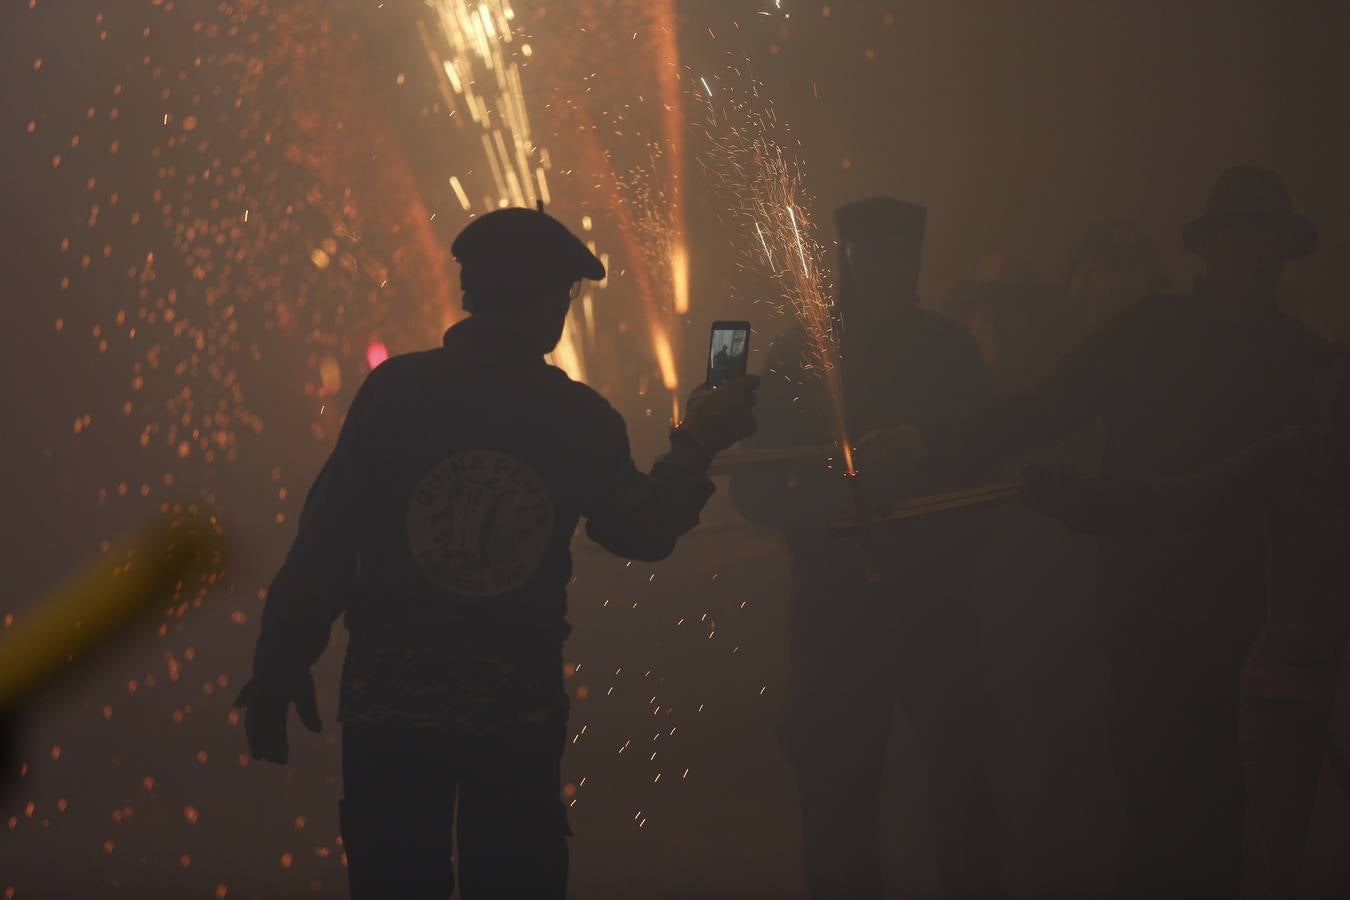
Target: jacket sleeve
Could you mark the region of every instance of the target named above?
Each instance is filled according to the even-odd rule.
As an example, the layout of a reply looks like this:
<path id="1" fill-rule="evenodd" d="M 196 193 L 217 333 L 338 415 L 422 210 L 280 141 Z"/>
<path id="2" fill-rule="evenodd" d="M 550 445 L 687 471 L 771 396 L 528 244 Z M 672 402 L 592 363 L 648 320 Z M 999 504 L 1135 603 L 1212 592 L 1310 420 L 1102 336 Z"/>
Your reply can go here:
<path id="1" fill-rule="evenodd" d="M 679 537 L 699 524 L 700 514 L 715 489 L 706 472 L 712 459 L 688 440 L 674 434 L 670 452 L 657 461 L 648 475 L 639 471 L 633 460 L 625 424 L 617 412 L 607 406 L 601 424 L 603 464 L 594 480 L 595 487 L 583 504 L 587 536 L 610 552 L 627 559 L 656 562 L 670 555 Z"/>
<path id="2" fill-rule="evenodd" d="M 1076 530 L 1129 538 L 1163 530 L 1186 530 L 1204 526 L 1207 522 L 1248 519 L 1267 514 L 1283 491 L 1305 471 L 1314 434 L 1313 429 L 1293 428 L 1258 443 L 1194 475 L 1151 482 L 1103 479 L 1087 483 L 1082 504 L 1070 514 L 1068 524 Z"/>
<path id="3" fill-rule="evenodd" d="M 361 519 L 363 469 L 366 457 L 365 447 L 373 402 L 372 374 L 357 392 L 332 452 L 310 489 L 300 516 L 297 534 L 282 566 L 271 583 L 261 616 L 261 632 L 255 651 L 253 674 L 257 677 L 290 677 L 307 671 L 322 654 L 329 641 L 332 624 L 345 608 L 358 572 L 358 531 Z"/>

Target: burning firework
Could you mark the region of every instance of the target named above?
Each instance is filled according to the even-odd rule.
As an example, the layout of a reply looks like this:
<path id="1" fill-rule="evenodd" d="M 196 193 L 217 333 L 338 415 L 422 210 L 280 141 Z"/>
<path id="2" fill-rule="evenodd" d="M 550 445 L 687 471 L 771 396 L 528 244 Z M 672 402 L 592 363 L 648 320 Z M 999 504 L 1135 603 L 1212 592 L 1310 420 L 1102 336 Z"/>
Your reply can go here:
<path id="1" fill-rule="evenodd" d="M 783 303 L 795 317 L 805 335 L 810 358 L 806 365 L 817 373 L 828 390 L 835 438 L 849 476 L 857 475 L 846 423 L 837 313 L 823 247 L 817 238 L 800 162 L 786 152 L 778 136 L 782 132 L 771 103 L 763 102 L 756 82 L 745 95 L 725 88 L 715 95 L 705 79 L 699 81 L 707 113 L 707 132 L 711 148 L 704 155 L 707 167 L 732 202 L 731 212 L 742 226 L 746 255 L 752 266 L 770 275 L 781 290 Z"/>

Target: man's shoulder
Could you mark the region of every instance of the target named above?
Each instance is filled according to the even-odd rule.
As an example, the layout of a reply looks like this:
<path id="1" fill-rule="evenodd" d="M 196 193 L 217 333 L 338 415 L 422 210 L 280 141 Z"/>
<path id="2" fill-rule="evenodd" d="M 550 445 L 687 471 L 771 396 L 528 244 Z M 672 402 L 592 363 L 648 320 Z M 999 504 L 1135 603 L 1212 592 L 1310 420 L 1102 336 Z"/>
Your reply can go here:
<path id="1" fill-rule="evenodd" d="M 401 405 L 409 395 L 416 395 L 424 392 L 423 385 L 431 378 L 437 351 L 429 350 L 408 353 L 390 357 L 368 372 L 353 403 L 368 407 L 386 407 L 391 404 Z"/>
<path id="2" fill-rule="evenodd" d="M 370 371 L 366 381 L 376 384 L 395 384 L 411 380 L 430 377 L 444 352 L 442 348 L 436 348 L 399 354 L 390 357 Z"/>
<path id="3" fill-rule="evenodd" d="M 622 426 L 622 416 L 606 398 L 591 386 L 573 379 L 560 369 L 555 369 L 554 383 L 558 391 L 557 401 L 569 412 L 569 416 L 575 416 L 586 422 L 612 424 L 616 421 Z"/>

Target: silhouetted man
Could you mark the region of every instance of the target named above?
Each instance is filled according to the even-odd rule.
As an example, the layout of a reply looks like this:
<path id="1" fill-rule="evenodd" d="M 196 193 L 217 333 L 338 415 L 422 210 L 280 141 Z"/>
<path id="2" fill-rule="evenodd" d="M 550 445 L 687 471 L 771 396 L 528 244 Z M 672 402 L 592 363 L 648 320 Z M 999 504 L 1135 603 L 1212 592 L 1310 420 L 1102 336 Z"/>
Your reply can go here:
<path id="1" fill-rule="evenodd" d="M 784 751 L 795 771 L 800 797 L 807 888 L 812 900 L 870 900 L 881 896 L 880 797 L 891 721 L 897 707 L 911 720 L 926 748 L 933 812 L 943 897 L 997 896 L 996 825 L 986 761 L 990 713 L 980 650 L 981 628 L 972 608 L 969 564 L 976 535 L 965 522 L 919 528 L 902 540 L 839 541 L 826 536 L 827 518 L 850 503 L 840 469 L 823 463 L 738 473 L 732 478 L 732 497 L 747 519 L 784 534 L 792 559 L 795 586 L 790 615 L 791 674 L 782 729 Z M 919 306 L 916 296 L 925 214 L 922 207 L 879 196 L 837 210 L 844 393 L 848 426 L 858 434 L 902 421 L 934 421 L 952 411 L 974 411 L 987 399 L 987 377 L 975 343 L 957 324 Z M 797 330 L 771 346 L 763 391 L 759 447 L 826 445 L 832 438 L 830 397 L 807 363 L 805 336 Z M 953 478 L 923 477 L 915 468 L 861 461 L 863 490 L 878 500 L 954 486 Z"/>
<path id="2" fill-rule="evenodd" d="M 705 472 L 712 455 L 753 432 L 754 378 L 692 393 L 685 423 L 671 434 L 671 451 L 644 476 L 633 465 L 623 419 L 602 397 L 543 361 L 559 340 L 578 280 L 604 278 L 601 262 L 557 220 L 532 209 L 491 212 L 469 225 L 453 243 L 469 318 L 449 330 L 440 349 L 396 357 L 373 370 L 355 397 L 335 448 L 307 498 L 295 543 L 268 593 L 251 681 L 240 695 L 253 757 L 284 763 L 288 754 L 286 727 L 290 704 L 311 731 L 320 727 L 310 669 L 327 644 L 332 622 L 342 612 L 351 637 L 343 672 L 339 718 L 344 727 L 341 827 L 354 899 L 445 898 L 453 891 L 452 826 L 456 824 L 461 891 L 465 898 L 560 898 L 565 895 L 568 857 L 559 768 L 569 707 L 561 676 L 571 537 L 584 516 L 589 537 L 620 556 L 659 561 L 695 523 L 713 488 Z"/>
<path id="3" fill-rule="evenodd" d="M 1206 270 L 1190 295 L 1149 298 L 1129 308 L 1076 348 L 1038 388 L 963 423 L 933 430 L 925 438 L 929 455 L 992 461 L 1050 445 L 1100 419 L 1104 430 L 1103 471 L 1113 477 L 1148 479 L 1193 474 L 1252 444 L 1314 416 L 1314 384 L 1327 348 L 1324 340 L 1277 309 L 1277 292 L 1287 263 L 1308 253 L 1317 242 L 1314 226 L 1294 211 L 1283 179 L 1269 170 L 1241 166 L 1223 173 L 1210 195 L 1205 214 L 1184 228 L 1185 247 L 1201 256 Z M 1183 535 L 1162 531 L 1104 543 L 1101 560 L 1102 633 L 1113 675 L 1113 709 L 1124 809 L 1121 881 L 1125 897 L 1229 897 L 1237 891 L 1241 875 L 1243 796 L 1237 737 L 1239 676 L 1264 607 L 1264 536 L 1259 525 L 1235 518 Z M 892 431 L 896 451 L 906 436 Z"/>
<path id="4" fill-rule="evenodd" d="M 1112 534 L 1128 539 L 1150 532 L 1204 530 L 1226 520 L 1252 521 L 1264 530 L 1266 605 L 1264 624 L 1246 666 L 1243 681 L 1242 748 L 1249 826 L 1245 897 L 1297 898 L 1305 846 L 1324 755 L 1339 752 L 1330 741 L 1330 721 L 1350 624 L 1350 404 L 1350 354 L 1341 349 L 1328 375 L 1322 421 L 1287 429 L 1195 475 L 1158 481 L 1114 479 L 1080 480 L 1071 465 L 1031 467 L 1025 472 L 1026 505 L 1066 521 L 1075 531 Z"/>
<path id="5" fill-rule="evenodd" d="M 723 344 L 714 355 L 712 363 L 713 376 L 712 381 L 715 384 L 720 383 L 726 379 L 730 370 L 732 357 L 729 351 L 728 345 Z"/>

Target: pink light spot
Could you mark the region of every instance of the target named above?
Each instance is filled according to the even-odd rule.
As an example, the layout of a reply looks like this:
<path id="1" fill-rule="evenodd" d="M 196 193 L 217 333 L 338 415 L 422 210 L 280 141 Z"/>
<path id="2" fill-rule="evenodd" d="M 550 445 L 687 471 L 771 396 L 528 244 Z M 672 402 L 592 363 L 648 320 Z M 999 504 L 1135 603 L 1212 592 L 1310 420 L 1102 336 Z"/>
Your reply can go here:
<path id="1" fill-rule="evenodd" d="M 389 358 L 389 353 L 385 345 L 382 342 L 376 341 L 369 344 L 366 353 L 366 358 L 369 366 L 372 370 L 384 362 Z"/>

